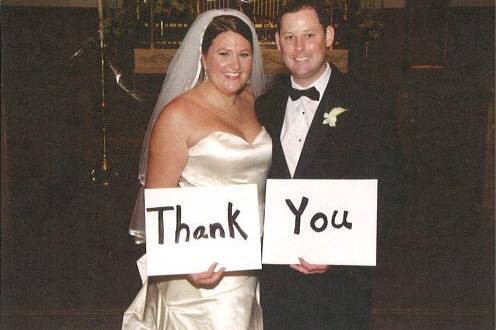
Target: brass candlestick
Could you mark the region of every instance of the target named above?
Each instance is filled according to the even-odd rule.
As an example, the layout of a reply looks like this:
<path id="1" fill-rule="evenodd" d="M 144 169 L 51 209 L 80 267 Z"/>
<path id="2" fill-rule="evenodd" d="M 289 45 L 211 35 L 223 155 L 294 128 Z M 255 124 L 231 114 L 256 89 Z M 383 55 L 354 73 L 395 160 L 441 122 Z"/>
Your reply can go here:
<path id="1" fill-rule="evenodd" d="M 104 11 L 103 0 L 98 0 L 99 26 L 100 48 L 100 62 L 101 66 L 100 70 L 101 86 L 101 97 L 100 108 L 102 115 L 102 149 L 103 153 L 100 165 L 95 168 L 90 170 L 90 178 L 91 182 L 105 187 L 110 185 L 114 176 L 118 175 L 118 173 L 112 170 L 108 161 L 107 157 L 106 134 L 106 107 L 107 105 L 105 99 L 105 55 L 104 50 L 105 50 L 104 27 Z"/>

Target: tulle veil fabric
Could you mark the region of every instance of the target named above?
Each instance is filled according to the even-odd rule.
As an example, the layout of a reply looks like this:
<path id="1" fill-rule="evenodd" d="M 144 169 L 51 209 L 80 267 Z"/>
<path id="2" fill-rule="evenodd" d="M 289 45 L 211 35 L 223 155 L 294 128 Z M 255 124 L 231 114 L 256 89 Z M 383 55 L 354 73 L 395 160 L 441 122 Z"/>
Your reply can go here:
<path id="1" fill-rule="evenodd" d="M 176 97 L 192 88 L 202 81 L 203 73 L 201 62 L 201 45 L 203 38 L 204 31 L 214 17 L 225 15 L 230 15 L 238 17 L 246 23 L 251 28 L 253 39 L 253 62 L 252 71 L 250 79 L 250 86 L 256 97 L 264 93 L 265 87 L 265 79 L 263 69 L 262 53 L 258 42 L 258 38 L 252 22 L 246 15 L 239 11 L 232 9 L 219 9 L 205 12 L 198 16 L 191 26 L 181 44 L 170 63 L 155 106 L 144 137 L 140 159 L 139 172 L 138 176 L 140 187 L 130 223 L 129 232 L 135 239 L 136 243 L 145 243 L 145 235 L 144 188 L 146 180 L 146 175 L 148 160 L 149 149 L 148 149 L 151 132 L 158 117 L 165 106 Z"/>

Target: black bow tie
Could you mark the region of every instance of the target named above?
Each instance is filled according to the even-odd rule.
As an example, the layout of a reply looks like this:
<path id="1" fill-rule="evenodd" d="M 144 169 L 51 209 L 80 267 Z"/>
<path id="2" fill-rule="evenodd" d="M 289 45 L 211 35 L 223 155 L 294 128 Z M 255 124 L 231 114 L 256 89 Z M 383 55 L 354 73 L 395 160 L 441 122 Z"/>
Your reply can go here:
<path id="1" fill-rule="evenodd" d="M 300 97 L 305 96 L 312 100 L 317 101 L 319 100 L 320 96 L 320 94 L 318 90 L 314 87 L 308 88 L 310 89 L 301 90 L 290 87 L 289 95 L 292 101 L 298 100 Z"/>

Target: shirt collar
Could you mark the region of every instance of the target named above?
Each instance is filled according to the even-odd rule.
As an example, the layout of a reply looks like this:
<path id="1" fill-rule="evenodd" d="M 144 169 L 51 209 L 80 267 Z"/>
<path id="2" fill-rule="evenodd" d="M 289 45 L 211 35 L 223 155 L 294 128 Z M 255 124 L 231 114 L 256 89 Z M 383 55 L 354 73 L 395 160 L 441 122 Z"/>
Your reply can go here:
<path id="1" fill-rule="evenodd" d="M 307 89 L 313 87 L 314 87 L 319 91 L 321 99 L 323 95 L 327 86 L 332 70 L 329 64 L 330 63 L 326 63 L 326 69 L 322 75 L 316 80 L 313 83 L 306 87 L 303 87 L 299 85 L 294 81 L 293 76 L 291 76 L 291 86 L 296 89 Z"/>

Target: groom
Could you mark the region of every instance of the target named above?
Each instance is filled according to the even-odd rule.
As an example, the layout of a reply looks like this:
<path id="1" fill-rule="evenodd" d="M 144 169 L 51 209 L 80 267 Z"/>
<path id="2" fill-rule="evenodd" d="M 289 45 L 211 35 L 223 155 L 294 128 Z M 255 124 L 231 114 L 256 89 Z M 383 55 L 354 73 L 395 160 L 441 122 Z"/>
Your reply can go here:
<path id="1" fill-rule="evenodd" d="M 273 141 L 273 155 L 269 178 L 280 179 L 378 179 L 381 190 L 381 167 L 385 135 L 384 123 L 380 118 L 382 103 L 380 95 L 361 83 L 351 80 L 327 62 L 327 50 L 333 45 L 334 31 L 320 1 L 297 1 L 288 2 L 280 12 L 276 42 L 285 64 L 291 73 L 291 78 L 273 87 L 271 91 L 257 99 L 256 107 L 260 122 L 265 126 Z M 319 265 L 300 259 L 300 265 L 264 265 L 261 290 L 265 329 L 367 329 L 370 315 L 371 303 L 371 270 L 367 267 L 354 267 Z M 335 108 L 347 109 L 335 117 L 335 126 L 331 126 L 324 116 Z"/>

